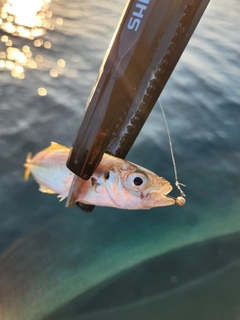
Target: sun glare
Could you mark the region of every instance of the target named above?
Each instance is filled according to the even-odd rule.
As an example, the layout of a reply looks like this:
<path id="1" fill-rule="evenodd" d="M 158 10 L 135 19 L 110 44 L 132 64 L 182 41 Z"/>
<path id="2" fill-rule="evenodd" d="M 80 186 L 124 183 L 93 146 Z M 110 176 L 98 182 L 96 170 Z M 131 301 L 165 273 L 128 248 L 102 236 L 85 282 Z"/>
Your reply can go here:
<path id="1" fill-rule="evenodd" d="M 51 49 L 52 44 L 49 40 L 45 40 L 44 36 L 48 30 L 55 30 L 55 24 L 61 25 L 63 22 L 63 18 L 52 18 L 53 14 L 50 10 L 50 6 L 51 0 L 6 0 L 1 2 L 0 9 L 0 29 L 2 29 L 4 33 L 0 38 L 0 43 L 6 48 L 0 51 L 0 69 L 10 70 L 12 76 L 19 79 L 25 79 L 24 70 L 26 67 L 31 69 L 42 68 L 41 62 L 42 63 L 44 59 L 42 54 L 34 54 L 35 51 L 33 47 L 37 48 L 41 47 L 46 50 Z M 65 65 L 65 61 L 63 59 L 59 59 L 55 65 L 50 66 L 50 77 L 57 78 L 59 73 L 62 73 L 62 69 Z M 33 45 L 14 46 L 14 43 L 17 37 L 28 39 L 28 43 Z M 39 95 L 45 95 L 41 89 Z"/>
<path id="2" fill-rule="evenodd" d="M 1 15 L 2 23 L 1 28 L 5 31 L 14 35 L 26 38 L 33 39 L 44 34 L 48 25 L 45 20 L 46 16 L 50 17 L 52 13 L 48 11 L 49 5 L 52 0 L 7 0 L 3 5 L 1 9 Z"/>

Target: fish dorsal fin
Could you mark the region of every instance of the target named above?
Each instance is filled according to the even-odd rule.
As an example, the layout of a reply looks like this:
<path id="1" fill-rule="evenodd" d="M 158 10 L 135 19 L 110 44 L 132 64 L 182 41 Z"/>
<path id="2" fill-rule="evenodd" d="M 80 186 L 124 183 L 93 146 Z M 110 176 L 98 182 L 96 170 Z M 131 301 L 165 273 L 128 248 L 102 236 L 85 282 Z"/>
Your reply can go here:
<path id="1" fill-rule="evenodd" d="M 40 183 L 39 191 L 43 192 L 42 193 L 54 194 L 57 193 L 52 190 L 41 184 Z"/>
<path id="2" fill-rule="evenodd" d="M 52 141 L 50 146 L 47 148 L 52 149 L 65 149 L 69 150 L 69 148 L 65 146 Z"/>

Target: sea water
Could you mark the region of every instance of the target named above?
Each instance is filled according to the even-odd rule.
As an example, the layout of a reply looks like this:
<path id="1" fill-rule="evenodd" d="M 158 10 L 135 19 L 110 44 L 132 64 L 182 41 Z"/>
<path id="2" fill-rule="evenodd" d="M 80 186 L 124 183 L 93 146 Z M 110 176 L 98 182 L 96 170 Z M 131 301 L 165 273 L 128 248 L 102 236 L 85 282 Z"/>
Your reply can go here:
<path id="1" fill-rule="evenodd" d="M 23 181 L 23 164 L 28 151 L 35 153 L 48 146 L 51 140 L 71 147 L 86 103 L 100 66 L 126 2 L 122 0 L 108 1 L 41 1 L 29 2 L 21 0 L 12 2 L 12 7 L 6 6 L 7 2 L 2 2 L 0 41 L 0 151 L 0 251 L 2 255 L 0 262 L 0 320 L 111 319 L 236 319 L 240 316 L 239 304 L 240 292 L 239 280 L 240 210 L 240 104 L 240 37 L 240 3 L 236 0 L 211 0 L 194 34 L 175 69 L 160 98 L 168 120 L 178 169 L 179 181 L 186 184 L 187 203 L 185 207 L 163 207 L 145 211 L 129 211 L 96 207 L 90 215 L 75 207 L 68 209 L 53 196 L 40 193 L 34 180 L 30 178 L 27 183 Z M 159 105 L 155 106 L 127 158 L 131 161 L 150 169 L 175 184 L 167 135 Z M 17 25 L 11 24 L 13 13 L 18 16 Z"/>

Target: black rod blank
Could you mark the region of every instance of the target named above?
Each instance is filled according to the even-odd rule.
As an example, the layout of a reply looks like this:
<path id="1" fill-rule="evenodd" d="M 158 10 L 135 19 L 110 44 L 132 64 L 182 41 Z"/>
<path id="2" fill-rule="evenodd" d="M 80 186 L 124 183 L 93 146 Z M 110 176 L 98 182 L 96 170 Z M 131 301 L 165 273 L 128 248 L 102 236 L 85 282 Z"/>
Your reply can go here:
<path id="1" fill-rule="evenodd" d="M 84 179 L 89 179 L 100 162 L 104 152 L 107 152 L 122 158 L 126 156 L 169 78 L 210 0 L 130 0 L 120 21 L 110 48 L 101 66 L 98 78 L 90 96 L 84 116 L 80 126 L 67 163 L 68 168 L 78 176 Z"/>

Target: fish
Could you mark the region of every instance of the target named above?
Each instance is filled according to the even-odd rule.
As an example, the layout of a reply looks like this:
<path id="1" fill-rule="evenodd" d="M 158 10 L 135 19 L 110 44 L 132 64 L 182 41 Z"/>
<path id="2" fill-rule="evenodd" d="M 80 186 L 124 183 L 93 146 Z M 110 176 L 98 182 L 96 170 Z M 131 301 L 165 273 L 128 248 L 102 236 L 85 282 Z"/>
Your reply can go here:
<path id="1" fill-rule="evenodd" d="M 87 204 L 133 210 L 150 209 L 155 207 L 168 206 L 176 203 L 175 199 L 167 195 L 172 190 L 172 186 L 167 180 L 144 168 L 126 160 L 104 153 L 103 157 L 100 163 L 89 180 L 80 179 L 80 187 L 76 202 Z M 50 194 L 57 194 L 61 201 L 67 197 L 74 177 L 74 174 L 67 168 L 66 164 L 70 150 L 71 149 L 55 142 L 51 142 L 50 146 L 33 156 L 30 152 L 26 158 L 24 178 L 27 182 L 30 172 L 39 185 L 39 191 Z"/>

